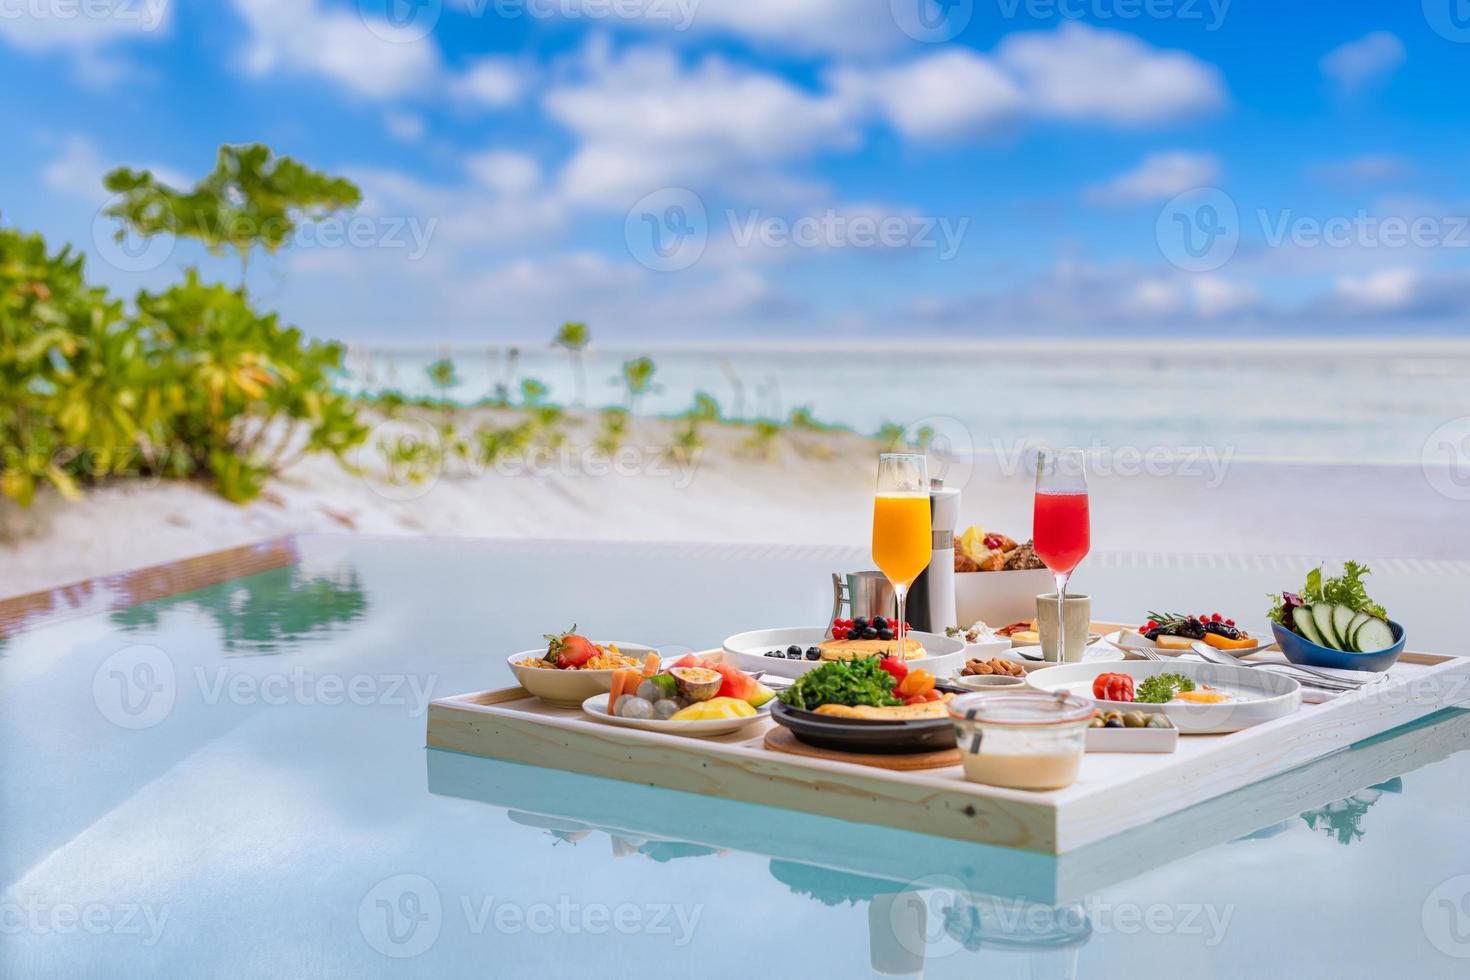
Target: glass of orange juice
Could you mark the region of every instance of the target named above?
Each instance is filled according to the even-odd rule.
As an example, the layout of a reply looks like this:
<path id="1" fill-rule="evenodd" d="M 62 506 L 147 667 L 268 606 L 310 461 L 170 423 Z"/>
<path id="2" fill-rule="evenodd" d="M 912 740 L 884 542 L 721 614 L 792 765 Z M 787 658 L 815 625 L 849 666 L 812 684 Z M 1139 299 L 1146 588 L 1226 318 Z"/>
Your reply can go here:
<path id="1" fill-rule="evenodd" d="M 908 589 L 930 562 L 933 544 L 926 456 L 919 454 L 887 453 L 880 455 L 873 516 L 872 553 L 875 563 L 893 585 L 897 601 L 897 617 L 891 628 L 896 640 L 896 655 L 902 658 L 905 654 L 906 633 L 905 606 Z"/>

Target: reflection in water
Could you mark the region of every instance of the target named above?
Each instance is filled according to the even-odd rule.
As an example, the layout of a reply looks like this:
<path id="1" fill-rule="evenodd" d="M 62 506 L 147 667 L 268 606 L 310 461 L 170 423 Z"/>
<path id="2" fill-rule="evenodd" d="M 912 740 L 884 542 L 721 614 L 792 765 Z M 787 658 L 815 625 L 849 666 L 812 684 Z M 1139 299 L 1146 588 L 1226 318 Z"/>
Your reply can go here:
<path id="1" fill-rule="evenodd" d="M 257 655 L 277 653 L 283 646 L 351 624 L 363 618 L 369 605 L 356 571 L 307 576 L 297 564 L 230 582 L 158 600 L 112 613 L 113 622 L 125 630 L 156 629 L 164 611 L 177 607 L 191 607 L 204 613 L 216 622 L 221 632 L 223 652 L 227 655 Z"/>
<path id="2" fill-rule="evenodd" d="M 1385 782 L 1372 785 L 1349 796 L 1319 808 L 1301 813 L 1301 818 L 1312 830 L 1319 830 L 1345 846 L 1362 839 L 1366 832 L 1361 826 L 1362 818 L 1384 793 L 1402 793 L 1402 780 L 1396 777 Z"/>

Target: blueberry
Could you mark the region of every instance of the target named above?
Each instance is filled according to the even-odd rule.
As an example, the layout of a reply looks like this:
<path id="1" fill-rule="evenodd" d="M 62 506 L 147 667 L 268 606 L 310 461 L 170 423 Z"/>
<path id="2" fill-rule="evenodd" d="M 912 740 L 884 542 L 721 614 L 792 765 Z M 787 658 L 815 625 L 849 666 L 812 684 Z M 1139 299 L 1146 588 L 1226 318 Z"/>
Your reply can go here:
<path id="1" fill-rule="evenodd" d="M 869 620 L 865 617 L 858 617 L 853 620 L 853 629 L 860 632 L 864 630 L 869 626 Z"/>
<path id="2" fill-rule="evenodd" d="M 768 658 L 775 657 L 781 657 L 784 655 L 779 651 L 768 651 L 763 655 Z"/>
<path id="3" fill-rule="evenodd" d="M 889 628 L 888 620 L 884 617 L 879 616 L 873 618 L 870 625 L 880 631 Z"/>
<path id="4" fill-rule="evenodd" d="M 878 631 L 878 639 L 885 641 L 892 641 L 896 636 L 892 630 L 885 628 L 880 628 Z"/>
<path id="5" fill-rule="evenodd" d="M 877 639 L 879 635 L 879 631 L 873 627 L 869 626 L 862 631 L 863 640 L 872 640 Z"/>
<path id="6" fill-rule="evenodd" d="M 812 661 L 818 660 L 820 657 L 820 652 L 818 648 L 812 647 L 807 650 L 805 656 L 807 660 Z"/>
<path id="7" fill-rule="evenodd" d="M 799 657 L 802 651 L 800 647 L 792 643 L 786 650 L 786 655 L 789 657 L 795 656 Z"/>

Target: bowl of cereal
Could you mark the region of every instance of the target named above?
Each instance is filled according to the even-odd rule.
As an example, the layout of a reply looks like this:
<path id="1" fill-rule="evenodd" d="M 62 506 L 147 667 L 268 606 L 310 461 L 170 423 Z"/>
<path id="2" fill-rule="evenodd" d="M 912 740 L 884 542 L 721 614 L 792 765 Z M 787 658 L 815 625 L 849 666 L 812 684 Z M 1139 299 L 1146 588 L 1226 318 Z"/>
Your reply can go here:
<path id="1" fill-rule="evenodd" d="M 548 635 L 548 648 L 530 650 L 510 655 L 508 664 L 519 684 L 534 696 L 554 705 L 577 708 L 589 697 L 610 690 L 614 671 L 643 666 L 651 653 L 657 657 L 655 648 L 630 642 L 605 640 L 594 641 L 575 634 Z"/>

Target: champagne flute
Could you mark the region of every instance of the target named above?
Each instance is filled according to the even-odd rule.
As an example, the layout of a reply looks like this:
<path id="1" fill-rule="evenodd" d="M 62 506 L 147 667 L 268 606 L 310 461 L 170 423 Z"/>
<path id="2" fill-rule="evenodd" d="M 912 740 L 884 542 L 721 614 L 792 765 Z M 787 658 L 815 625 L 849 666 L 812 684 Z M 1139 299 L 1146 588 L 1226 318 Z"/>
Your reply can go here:
<path id="1" fill-rule="evenodd" d="M 1033 541 L 1036 554 L 1053 574 L 1057 591 L 1057 663 L 1065 660 L 1065 591 L 1070 575 L 1090 550 L 1090 525 L 1088 492 L 1085 473 L 1085 452 L 1079 448 L 1058 450 L 1042 450 L 1038 453 L 1033 518 Z"/>
<path id="2" fill-rule="evenodd" d="M 929 564 L 933 548 L 933 541 L 926 456 L 922 454 L 886 453 L 880 455 L 873 516 L 872 551 L 874 562 L 893 586 L 897 602 L 897 619 L 894 628 L 897 657 L 905 658 L 906 628 L 906 595 L 912 583 Z"/>

